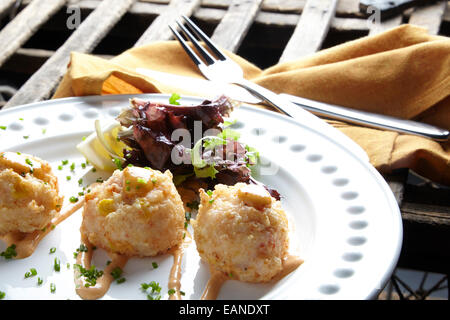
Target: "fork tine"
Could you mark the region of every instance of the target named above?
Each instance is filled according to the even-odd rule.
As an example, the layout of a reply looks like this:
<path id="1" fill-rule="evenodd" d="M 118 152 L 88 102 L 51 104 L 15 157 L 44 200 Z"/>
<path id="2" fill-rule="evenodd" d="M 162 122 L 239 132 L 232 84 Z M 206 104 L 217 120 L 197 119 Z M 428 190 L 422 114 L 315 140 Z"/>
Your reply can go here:
<path id="1" fill-rule="evenodd" d="M 216 60 L 211 56 L 209 52 L 204 49 L 195 38 L 190 31 L 186 29 L 182 24 L 177 21 L 176 23 L 177 23 L 179 27 L 186 36 L 193 44 L 197 50 L 203 57 L 207 63 L 208 64 L 213 64 Z"/>
<path id="2" fill-rule="evenodd" d="M 214 53 L 220 60 L 226 60 L 227 58 L 216 46 L 206 34 L 197 26 L 193 23 L 191 19 L 184 15 L 182 15 L 182 18 L 186 21 L 187 25 L 199 38 L 203 40 L 206 44 Z"/>
<path id="3" fill-rule="evenodd" d="M 185 51 L 190 57 L 197 66 L 204 65 L 202 66 L 206 66 L 203 62 L 191 48 L 177 31 L 169 25 L 169 27 L 172 32 L 182 46 Z"/>

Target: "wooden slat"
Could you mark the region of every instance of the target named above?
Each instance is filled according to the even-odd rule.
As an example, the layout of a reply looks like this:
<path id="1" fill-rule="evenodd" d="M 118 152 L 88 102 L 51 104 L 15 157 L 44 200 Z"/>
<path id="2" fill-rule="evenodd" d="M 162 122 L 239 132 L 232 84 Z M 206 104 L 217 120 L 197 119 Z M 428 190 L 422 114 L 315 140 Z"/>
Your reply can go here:
<path id="1" fill-rule="evenodd" d="M 57 11 L 65 4 L 66 0 L 55 0 L 51 1 L 45 0 L 34 0 L 0 31 L 0 43 L 2 44 L 0 47 L 0 66 L 18 49 L 37 31 L 40 26 L 44 23 Z"/>
<path id="2" fill-rule="evenodd" d="M 159 15 L 163 13 L 167 6 L 166 4 L 144 2 L 140 1 L 135 1 L 128 11 L 130 14 L 143 15 Z M 80 0 L 77 4 L 78 7 L 83 10 L 93 10 L 99 5 L 100 1 L 98 0 Z"/>
<path id="3" fill-rule="evenodd" d="M 416 5 L 423 3 L 427 1 L 421 0 L 364 0 L 360 0 L 360 10 L 368 12 L 368 9 L 376 10 L 379 14 L 381 16 L 382 20 L 390 18 L 399 15 L 407 9 L 414 7 Z"/>
<path id="4" fill-rule="evenodd" d="M 83 52 L 91 52 L 97 44 L 126 12 L 135 0 L 108 0 L 100 3 L 98 7 L 94 10 L 68 39 L 42 67 L 30 78 L 10 100 L 4 108 L 39 101 L 48 98 L 65 72 L 70 58 L 70 52 L 74 51 Z"/>
<path id="5" fill-rule="evenodd" d="M 170 24 L 174 24 L 177 19 L 179 19 L 182 14 L 187 16 L 191 16 L 194 11 L 200 4 L 200 0 L 172 0 L 169 5 L 165 8 L 164 12 L 157 17 L 150 26 L 139 39 L 134 46 L 140 46 L 155 41 L 163 40 L 167 40 L 172 38 L 172 34 L 168 26 Z"/>
<path id="6" fill-rule="evenodd" d="M 255 18 L 255 23 L 270 26 L 274 26 L 281 27 L 279 26 L 294 27 L 297 25 L 301 15 L 294 13 L 283 13 L 259 11 Z M 333 17 L 330 28 L 339 31 L 369 31 L 369 25 L 366 19 L 350 18 L 345 18 Z M 222 20 L 226 13 L 226 11 L 222 9 L 212 8 L 200 8 L 195 11 L 194 16 L 196 19 L 213 24 L 218 24 Z"/>
<path id="7" fill-rule="evenodd" d="M 434 35 L 438 34 L 447 4 L 447 1 L 441 1 L 434 4 L 428 5 L 429 6 L 416 7 L 410 17 L 409 23 L 425 27 L 428 29 L 429 33 Z"/>
<path id="8" fill-rule="evenodd" d="M 233 0 L 227 12 L 215 30 L 211 38 L 213 42 L 222 48 L 227 49 L 235 53 L 246 35 L 260 8 L 262 0 L 249 0 L 245 1 L 237 0 Z"/>
<path id="9" fill-rule="evenodd" d="M 320 49 L 320 47 L 328 31 L 331 21 L 334 16 L 337 4 L 337 0 L 324 0 L 320 1 L 313 0 L 309 0 L 304 9 L 299 22 L 282 55 L 281 54 L 280 62 L 284 62 L 290 60 L 299 58 L 313 53 Z"/>
<path id="10" fill-rule="evenodd" d="M 4 0 L 0 1 L 0 18 L 7 14 L 8 10 L 12 7 L 15 2 L 15 0 Z"/>
<path id="11" fill-rule="evenodd" d="M 397 16 L 381 22 L 373 22 L 370 28 L 369 35 L 374 35 L 388 30 L 395 27 L 399 26 L 402 22 L 402 15 Z"/>

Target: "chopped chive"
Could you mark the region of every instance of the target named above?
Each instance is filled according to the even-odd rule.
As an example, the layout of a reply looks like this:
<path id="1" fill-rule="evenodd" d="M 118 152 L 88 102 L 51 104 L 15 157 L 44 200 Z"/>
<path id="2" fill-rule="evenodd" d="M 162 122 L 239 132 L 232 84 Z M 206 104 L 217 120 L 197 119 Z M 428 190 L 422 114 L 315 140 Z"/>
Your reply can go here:
<path id="1" fill-rule="evenodd" d="M 26 272 L 24 276 L 25 278 L 29 278 L 37 275 L 37 272 L 35 268 L 31 268 L 30 271 Z"/>
<path id="2" fill-rule="evenodd" d="M 0 126 L 1 131 L 2 130 L 6 130 L 7 128 L 7 126 Z"/>
<path id="3" fill-rule="evenodd" d="M 13 244 L 10 246 L 4 251 L 0 253 L 0 256 L 2 256 L 6 259 L 11 259 L 16 256 L 17 256 L 17 253 L 15 249 L 16 249 L 16 245 L 14 244 Z"/>
<path id="4" fill-rule="evenodd" d="M 53 248 L 50 248 L 49 253 L 52 254 L 56 252 L 56 248 L 55 247 L 51 247 Z"/>
<path id="5" fill-rule="evenodd" d="M 0 300 L 4 299 L 6 295 L 5 292 L 0 291 Z"/>
<path id="6" fill-rule="evenodd" d="M 71 180 L 71 176 L 66 176 L 66 180 L 69 181 Z"/>
<path id="7" fill-rule="evenodd" d="M 43 281 L 39 276 L 37 280 L 37 285 L 39 286 L 43 284 Z"/>
<path id="8" fill-rule="evenodd" d="M 69 201 L 72 203 L 74 203 L 78 202 L 79 199 L 74 196 L 70 197 Z"/>
<path id="9" fill-rule="evenodd" d="M 57 258 L 55 258 L 54 261 L 54 270 L 58 272 L 60 271 L 60 260 Z"/>
<path id="10" fill-rule="evenodd" d="M 152 262 L 152 266 L 154 269 L 158 268 L 158 264 L 156 262 Z"/>
<path id="11" fill-rule="evenodd" d="M 69 161 L 67 160 L 62 160 L 62 165 L 67 165 Z"/>
<path id="12" fill-rule="evenodd" d="M 53 283 L 50 284 L 50 289 L 51 293 L 55 293 L 56 291 L 56 285 Z"/>
<path id="13" fill-rule="evenodd" d="M 176 290 L 172 288 L 168 290 L 168 294 L 171 295 L 175 294 Z"/>

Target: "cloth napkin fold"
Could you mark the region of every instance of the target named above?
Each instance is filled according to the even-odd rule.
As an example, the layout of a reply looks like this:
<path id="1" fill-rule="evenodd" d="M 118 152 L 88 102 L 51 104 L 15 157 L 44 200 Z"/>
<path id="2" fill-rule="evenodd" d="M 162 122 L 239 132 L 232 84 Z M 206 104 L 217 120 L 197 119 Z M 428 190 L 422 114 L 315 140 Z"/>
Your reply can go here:
<path id="1" fill-rule="evenodd" d="M 425 29 L 411 25 L 403 25 L 375 36 L 365 37 L 323 50 L 311 56 L 279 64 L 263 70 L 235 54 L 227 52 L 228 56 L 241 65 L 246 78 L 278 93 L 285 93 L 371 112 L 420 121 L 450 129 L 450 38 L 428 35 Z M 176 41 L 164 41 L 130 49 L 109 60 L 91 55 L 73 52 L 68 69 L 53 97 L 58 98 L 74 96 L 113 94 L 167 93 L 202 95 L 202 92 L 193 92 L 156 77 L 144 76 L 136 72 L 135 68 L 146 68 L 156 71 L 204 79 Z M 336 121 L 328 122 L 350 137 L 366 151 L 373 166 L 383 173 L 390 173 L 395 169 L 408 168 L 425 177 L 439 183 L 450 185 L 450 141 L 439 143 L 425 138 L 388 131 L 367 128 Z"/>

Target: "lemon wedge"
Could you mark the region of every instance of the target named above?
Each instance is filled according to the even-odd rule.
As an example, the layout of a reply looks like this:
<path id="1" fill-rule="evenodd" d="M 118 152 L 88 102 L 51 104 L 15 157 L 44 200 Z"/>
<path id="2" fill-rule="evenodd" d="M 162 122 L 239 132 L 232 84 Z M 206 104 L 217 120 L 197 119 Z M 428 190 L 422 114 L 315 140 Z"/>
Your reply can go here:
<path id="1" fill-rule="evenodd" d="M 80 142 L 76 147 L 79 152 L 96 168 L 100 170 L 113 171 L 118 168 L 117 167 L 112 158 L 123 158 L 123 149 L 127 147 L 123 142 L 117 139 L 118 133 L 121 129 L 120 123 L 114 122 L 107 124 L 104 128 L 100 128 L 100 122 L 97 119 L 95 125 L 96 131 L 91 134 Z"/>

